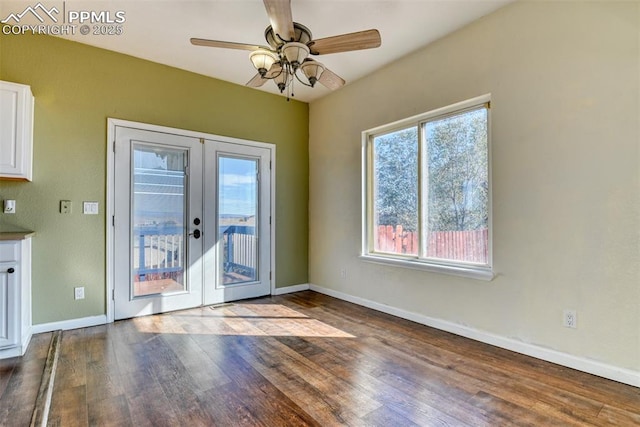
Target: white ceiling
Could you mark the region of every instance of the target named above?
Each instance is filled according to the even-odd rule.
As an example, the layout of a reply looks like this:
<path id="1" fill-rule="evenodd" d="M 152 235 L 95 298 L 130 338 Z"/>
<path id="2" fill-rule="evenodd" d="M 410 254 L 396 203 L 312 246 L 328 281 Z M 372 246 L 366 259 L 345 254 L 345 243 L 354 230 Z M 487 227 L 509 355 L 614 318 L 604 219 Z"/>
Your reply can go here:
<path id="1" fill-rule="evenodd" d="M 45 7 L 62 4 L 68 14 L 69 10 L 108 11 L 113 15 L 118 11 L 125 11 L 125 20 L 122 35 L 83 35 L 78 32 L 65 38 L 179 68 L 223 80 L 243 85 L 257 73 L 248 59 L 249 52 L 245 51 L 194 46 L 188 41 L 192 37 L 265 45 L 264 32 L 269 23 L 262 0 L 195 0 L 64 1 L 40 0 Z M 291 0 L 293 19 L 309 28 L 315 39 L 374 28 L 380 30 L 382 41 L 381 48 L 319 56 L 315 58 L 350 83 L 497 9 L 514 0 Z M 295 99 L 309 102 L 331 92 L 319 84 L 314 89 L 296 85 Z M 30 4 L 35 6 L 38 0 L 15 2 L 1 1 L 2 20 L 9 12 L 19 12 Z M 267 82 L 260 90 L 278 93 L 275 83 Z"/>

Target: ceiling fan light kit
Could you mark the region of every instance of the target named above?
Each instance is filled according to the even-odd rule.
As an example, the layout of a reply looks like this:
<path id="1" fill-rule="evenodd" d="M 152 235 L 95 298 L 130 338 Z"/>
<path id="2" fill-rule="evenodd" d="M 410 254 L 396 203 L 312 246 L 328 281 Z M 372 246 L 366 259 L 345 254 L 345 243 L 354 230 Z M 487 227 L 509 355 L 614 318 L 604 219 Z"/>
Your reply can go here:
<path id="1" fill-rule="evenodd" d="M 309 58 L 308 58 L 301 64 L 300 68 L 307 78 L 312 87 L 314 87 L 316 83 L 322 74 L 325 69 L 324 65 L 320 63 Z"/>
<path id="2" fill-rule="evenodd" d="M 281 93 L 285 90 L 289 83 L 289 79 L 291 76 L 289 71 L 285 68 L 281 67 L 279 73 L 274 77 L 273 78 Z"/>
<path id="3" fill-rule="evenodd" d="M 332 91 L 346 84 L 344 80 L 321 64 L 308 56 L 343 52 L 380 47 L 381 41 L 379 31 L 374 29 L 313 40 L 310 30 L 303 25 L 293 22 L 291 10 L 290 0 L 263 0 L 271 23 L 265 30 L 265 39 L 270 47 L 231 42 L 192 38 L 191 43 L 195 45 L 252 51 L 249 59 L 258 72 L 246 85 L 252 87 L 261 87 L 267 80 L 273 80 L 282 94 L 286 92 L 287 100 L 294 96 L 293 89 L 295 79 L 305 86 L 314 87 L 317 81 Z M 299 76 L 298 69 L 302 72 L 303 76 Z"/>
<path id="4" fill-rule="evenodd" d="M 250 59 L 254 66 L 258 71 L 263 78 L 267 72 L 279 59 L 277 55 L 272 52 L 268 50 L 262 49 L 257 49 L 250 54 Z"/>
<path id="5" fill-rule="evenodd" d="M 283 55 L 294 70 L 298 68 L 307 57 L 309 55 L 310 51 L 309 47 L 305 44 L 297 42 L 289 42 L 282 45 L 281 51 Z"/>

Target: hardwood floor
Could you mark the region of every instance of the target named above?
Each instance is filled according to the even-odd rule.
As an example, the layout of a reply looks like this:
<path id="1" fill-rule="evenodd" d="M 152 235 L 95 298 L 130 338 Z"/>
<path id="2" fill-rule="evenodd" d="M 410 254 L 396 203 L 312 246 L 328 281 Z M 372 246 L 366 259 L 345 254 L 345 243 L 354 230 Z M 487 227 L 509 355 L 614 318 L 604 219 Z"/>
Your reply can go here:
<path id="1" fill-rule="evenodd" d="M 611 381 L 456 336 L 309 291 L 134 319 L 107 325 L 64 332 L 59 356 L 49 426 L 113 425 L 118 426 L 257 426 L 495 426 L 518 425 L 547 426 L 601 425 L 640 426 L 640 389 Z M 46 353 L 37 345 L 48 340 L 37 335 L 25 358 L 0 363 L 0 425 L 28 425 L 29 417 L 23 415 L 36 392 L 26 392 Z"/>
<path id="2" fill-rule="evenodd" d="M 26 353 L 22 358 L 0 359 L 0 426 L 29 426 L 30 424 L 40 386 L 52 333 L 45 333 L 33 336 Z"/>

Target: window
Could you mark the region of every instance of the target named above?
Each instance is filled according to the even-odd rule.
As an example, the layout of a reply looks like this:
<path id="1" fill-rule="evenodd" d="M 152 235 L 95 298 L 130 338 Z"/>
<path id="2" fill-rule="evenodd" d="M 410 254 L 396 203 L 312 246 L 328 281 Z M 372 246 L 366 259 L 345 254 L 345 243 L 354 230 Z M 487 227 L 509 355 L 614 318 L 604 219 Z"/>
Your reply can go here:
<path id="1" fill-rule="evenodd" d="M 491 250 L 489 123 L 489 95 L 478 98 L 364 132 L 364 216 L 363 259 L 371 261 L 456 274 L 483 279 L 492 279 Z"/>

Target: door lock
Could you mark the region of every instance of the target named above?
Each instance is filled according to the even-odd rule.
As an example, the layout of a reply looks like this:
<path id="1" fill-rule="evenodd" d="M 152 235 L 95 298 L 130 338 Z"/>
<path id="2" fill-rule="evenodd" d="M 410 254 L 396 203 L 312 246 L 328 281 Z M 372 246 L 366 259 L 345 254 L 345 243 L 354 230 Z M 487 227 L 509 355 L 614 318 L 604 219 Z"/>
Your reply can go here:
<path id="1" fill-rule="evenodd" d="M 189 233 L 189 236 L 193 236 L 195 239 L 199 239 L 201 237 L 201 233 L 199 229 L 195 229 L 193 233 Z"/>

